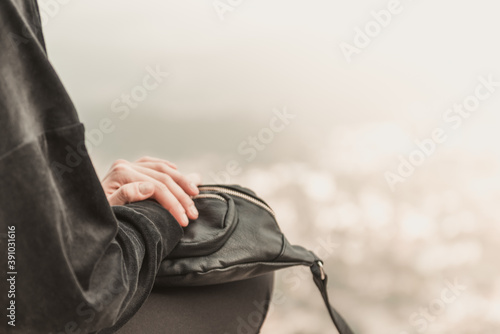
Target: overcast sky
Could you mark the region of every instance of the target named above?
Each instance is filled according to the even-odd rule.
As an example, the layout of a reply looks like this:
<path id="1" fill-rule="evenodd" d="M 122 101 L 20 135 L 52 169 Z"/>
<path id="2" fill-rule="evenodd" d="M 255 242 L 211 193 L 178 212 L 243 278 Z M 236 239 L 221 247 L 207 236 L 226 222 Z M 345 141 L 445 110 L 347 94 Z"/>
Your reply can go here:
<path id="1" fill-rule="evenodd" d="M 418 138 L 428 135 L 432 128 L 441 124 L 444 111 L 473 92 L 480 76 L 492 75 L 500 80 L 500 48 L 496 31 L 500 31 L 497 3 L 490 1 L 346 1 L 233 1 L 234 7 L 220 7 L 223 1 L 191 1 L 71 0 L 51 11 L 41 0 L 41 9 L 46 18 L 45 31 L 49 55 L 77 106 L 82 120 L 91 127 L 101 118 L 110 113 L 112 102 L 141 83 L 149 67 L 159 66 L 170 76 L 134 110 L 134 121 L 157 119 L 182 127 L 178 122 L 222 122 L 238 118 L 261 124 L 267 123 L 273 109 L 285 106 L 299 116 L 301 126 L 331 132 L 331 127 L 354 123 L 361 124 L 387 121 L 398 126 L 412 125 L 396 131 Z M 498 153 L 500 92 L 485 101 L 456 136 L 460 138 L 460 148 L 483 149 Z M 367 29 L 373 29 L 366 45 L 362 45 L 347 58 L 340 45 L 360 46 L 359 29 L 367 34 Z M 392 9 L 390 20 L 383 15 Z M 134 122 L 125 122 L 124 127 L 132 127 Z M 387 137 L 384 142 L 396 141 L 393 137 Z M 377 26 L 375 15 L 383 22 Z"/>

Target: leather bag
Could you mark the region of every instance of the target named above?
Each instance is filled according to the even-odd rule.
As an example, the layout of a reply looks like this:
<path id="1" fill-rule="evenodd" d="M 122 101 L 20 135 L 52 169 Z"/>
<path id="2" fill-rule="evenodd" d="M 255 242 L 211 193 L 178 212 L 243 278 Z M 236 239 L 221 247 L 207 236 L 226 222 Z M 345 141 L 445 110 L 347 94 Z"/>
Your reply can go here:
<path id="1" fill-rule="evenodd" d="M 155 282 L 155 286 L 195 286 L 217 284 L 246 279 L 280 269 L 299 265 L 308 266 L 311 270 L 313 279 L 322 296 L 331 318 L 340 334 L 349 334 L 353 333 L 345 321 L 330 304 L 327 289 L 327 280 L 322 261 L 312 252 L 302 247 L 290 244 L 278 226 L 273 210 L 251 190 L 235 185 L 204 185 L 199 187 L 200 193 L 193 198 L 199 213 L 199 218 L 193 221 L 185 228 L 184 235 L 179 243 L 161 264 Z"/>

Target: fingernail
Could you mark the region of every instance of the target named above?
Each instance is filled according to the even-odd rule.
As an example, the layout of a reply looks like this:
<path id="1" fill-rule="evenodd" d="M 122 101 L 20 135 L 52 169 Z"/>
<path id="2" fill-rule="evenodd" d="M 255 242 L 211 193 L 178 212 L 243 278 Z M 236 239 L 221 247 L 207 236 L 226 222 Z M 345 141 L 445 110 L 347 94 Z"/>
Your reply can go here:
<path id="1" fill-rule="evenodd" d="M 181 219 L 182 221 L 183 226 L 187 226 L 189 224 L 189 220 L 187 216 L 184 214 Z"/>
<path id="2" fill-rule="evenodd" d="M 190 183 L 189 186 L 190 189 L 196 192 L 198 192 L 198 188 L 194 183 Z"/>
<path id="3" fill-rule="evenodd" d="M 196 216 L 194 217 L 198 216 L 198 212 L 195 206 L 193 205 L 189 208 L 189 212 L 192 216 Z"/>
<path id="4" fill-rule="evenodd" d="M 154 186 L 150 183 L 141 183 L 139 186 L 139 190 L 143 195 L 147 195 L 151 193 L 154 189 Z"/>

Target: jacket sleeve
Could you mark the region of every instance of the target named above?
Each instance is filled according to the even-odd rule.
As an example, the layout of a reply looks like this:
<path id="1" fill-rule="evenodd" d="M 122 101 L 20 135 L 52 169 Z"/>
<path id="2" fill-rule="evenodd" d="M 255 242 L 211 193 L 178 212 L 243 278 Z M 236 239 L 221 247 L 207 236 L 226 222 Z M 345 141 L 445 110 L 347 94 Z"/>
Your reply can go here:
<path id="1" fill-rule="evenodd" d="M 111 333 L 121 326 L 138 310 L 149 294 L 160 263 L 182 237 L 183 230 L 169 213 L 154 201 L 145 201 L 122 206 L 109 206 L 85 147 L 84 129 L 68 96 L 47 58 L 43 41 L 37 4 L 34 0 L 1 0 L 0 6 L 0 248 L 1 333 Z"/>

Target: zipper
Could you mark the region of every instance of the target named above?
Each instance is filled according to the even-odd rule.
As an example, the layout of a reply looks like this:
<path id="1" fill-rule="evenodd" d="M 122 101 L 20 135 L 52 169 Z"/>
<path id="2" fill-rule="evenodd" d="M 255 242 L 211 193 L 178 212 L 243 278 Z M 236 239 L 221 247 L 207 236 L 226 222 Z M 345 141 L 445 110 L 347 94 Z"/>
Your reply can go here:
<path id="1" fill-rule="evenodd" d="M 242 192 L 231 189 L 223 188 L 225 187 L 209 186 L 200 186 L 199 189 L 201 191 L 213 191 L 223 193 L 234 196 L 239 197 L 248 201 L 262 208 L 271 214 L 275 219 L 275 214 L 273 210 L 264 202 Z M 222 197 L 215 194 L 199 194 L 193 198 L 198 198 L 198 196 L 202 196 L 211 195 L 217 196 L 221 198 L 225 201 Z"/>
<path id="2" fill-rule="evenodd" d="M 192 197 L 194 199 L 204 198 L 208 198 L 217 199 L 223 201 L 223 202 L 227 202 L 227 200 L 223 197 L 219 195 L 215 194 L 211 194 L 209 193 L 207 194 L 199 194 Z"/>

